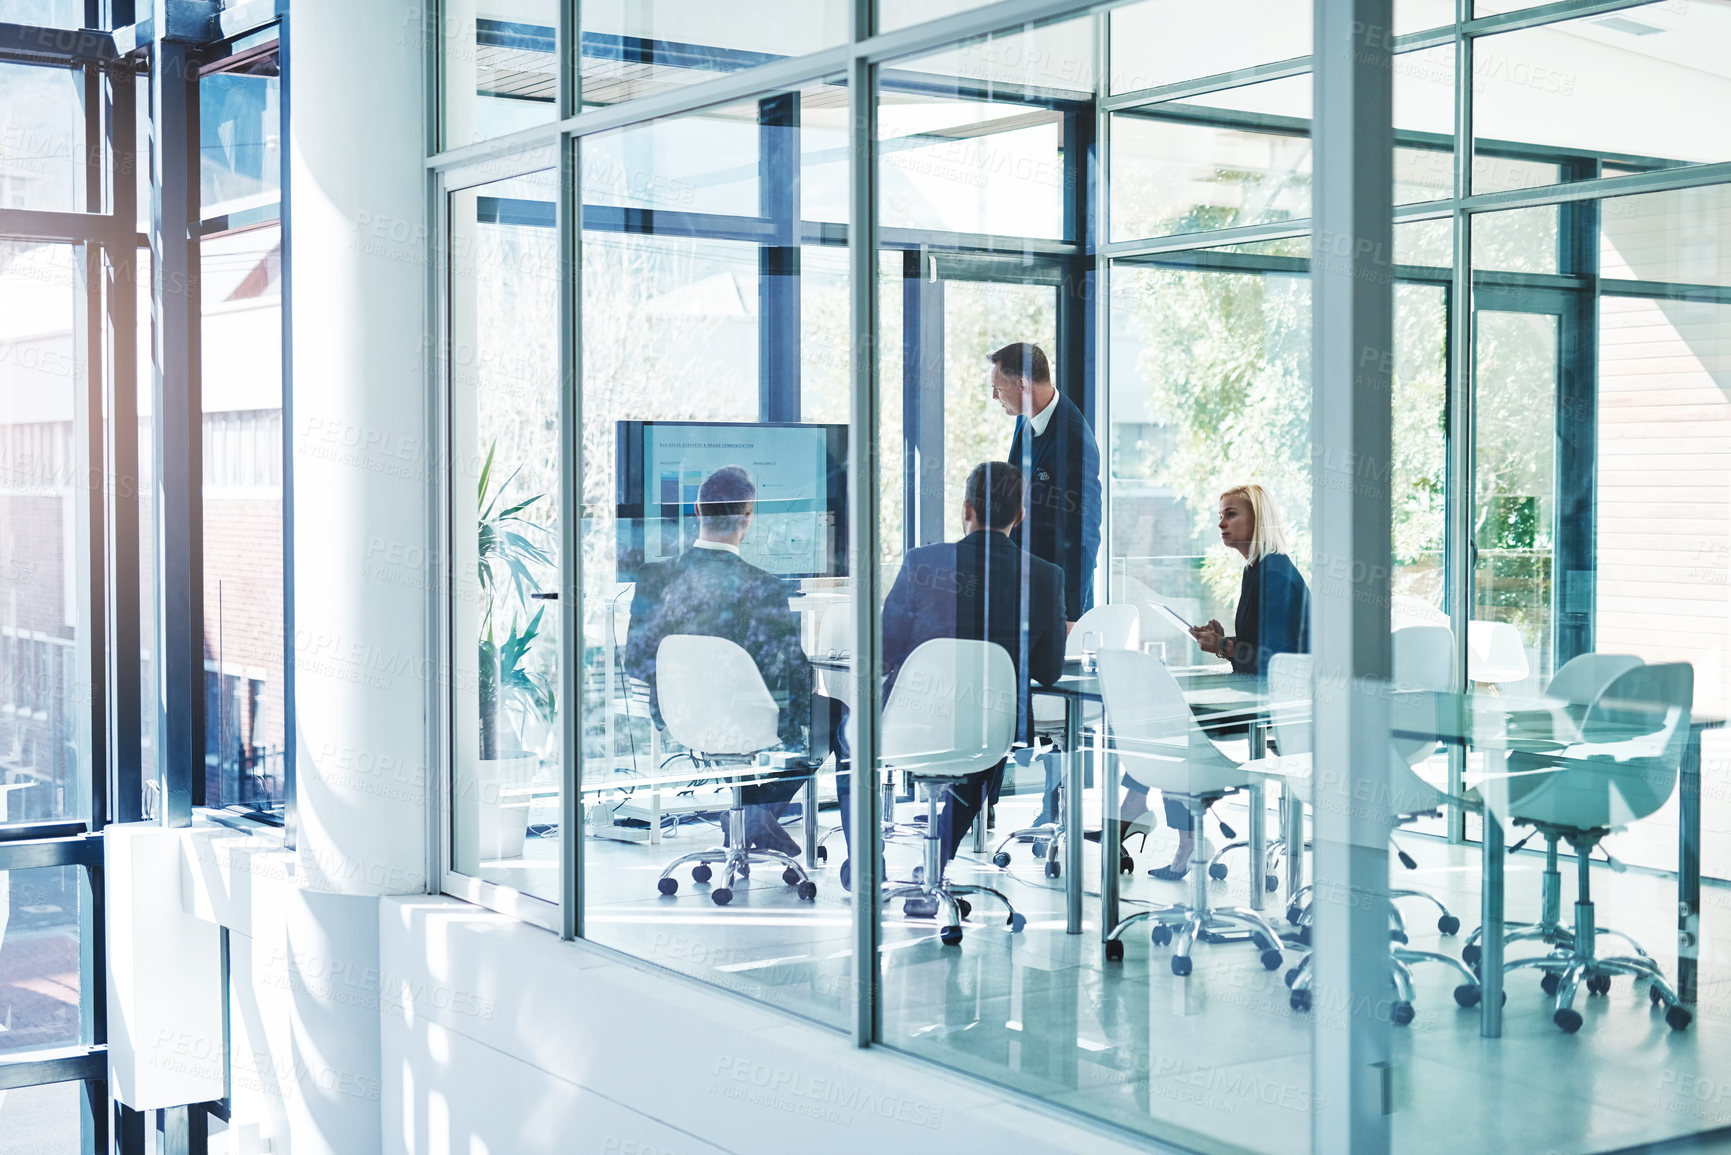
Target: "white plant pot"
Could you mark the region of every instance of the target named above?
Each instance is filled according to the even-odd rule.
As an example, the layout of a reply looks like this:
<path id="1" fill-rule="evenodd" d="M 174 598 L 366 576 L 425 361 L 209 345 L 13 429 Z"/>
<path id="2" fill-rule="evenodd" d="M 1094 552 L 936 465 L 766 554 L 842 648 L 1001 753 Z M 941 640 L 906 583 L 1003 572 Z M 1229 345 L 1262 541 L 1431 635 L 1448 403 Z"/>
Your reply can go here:
<path id="1" fill-rule="evenodd" d="M 517 751 L 508 757 L 478 760 L 470 773 L 460 775 L 456 827 L 458 869 L 475 869 L 482 861 L 522 857 L 533 781 L 541 760 L 538 756 Z"/>

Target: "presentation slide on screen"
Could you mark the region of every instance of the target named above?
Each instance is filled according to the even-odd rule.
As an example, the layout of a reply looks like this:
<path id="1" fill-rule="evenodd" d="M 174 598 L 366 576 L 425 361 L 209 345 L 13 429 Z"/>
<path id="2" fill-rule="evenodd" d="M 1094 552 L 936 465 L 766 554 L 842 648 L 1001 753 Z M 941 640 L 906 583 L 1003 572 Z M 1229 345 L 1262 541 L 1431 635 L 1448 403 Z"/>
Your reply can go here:
<path id="1" fill-rule="evenodd" d="M 656 560 L 676 556 L 695 533 L 695 527 L 683 523 L 705 477 L 728 464 L 745 468 L 757 486 L 754 521 L 741 547 L 741 557 L 764 569 L 781 575 L 818 574 L 828 572 L 833 513 L 826 508 L 827 431 L 820 427 L 781 427 L 749 425 L 669 425 L 649 425 L 644 457 L 645 513 L 662 510 L 659 528 L 652 517 L 645 536 L 645 559 Z"/>

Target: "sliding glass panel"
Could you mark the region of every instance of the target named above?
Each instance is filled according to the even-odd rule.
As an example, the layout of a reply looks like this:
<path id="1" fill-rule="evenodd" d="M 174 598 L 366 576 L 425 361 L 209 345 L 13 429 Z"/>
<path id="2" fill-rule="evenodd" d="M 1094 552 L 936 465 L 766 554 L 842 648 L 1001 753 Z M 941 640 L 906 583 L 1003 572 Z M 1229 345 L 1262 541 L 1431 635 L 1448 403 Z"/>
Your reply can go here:
<path id="1" fill-rule="evenodd" d="M 79 743 L 79 713 L 89 706 L 89 689 L 77 679 L 79 552 L 77 540 L 78 504 L 85 496 L 74 437 L 74 406 L 86 367 L 74 340 L 74 318 L 82 303 L 76 288 L 74 251 L 68 246 L 0 240 L 0 821 L 31 821 L 82 816 L 86 767 Z"/>
<path id="2" fill-rule="evenodd" d="M 592 940 L 838 1027 L 852 1021 L 851 901 L 836 872 L 845 853 L 836 804 L 854 652 L 847 513 L 851 328 L 846 250 L 803 243 L 797 213 L 805 104 L 832 111 L 846 90 L 829 82 L 583 139 L 582 267 L 583 709 L 584 927 Z M 661 199 L 655 213 L 636 211 L 641 195 Z"/>
<path id="3" fill-rule="evenodd" d="M 558 701 L 559 663 L 567 659 L 557 603 L 559 504 L 558 244 L 553 224 L 557 176 L 546 171 L 458 192 L 451 197 L 452 253 L 460 255 L 451 279 L 452 392 L 452 626 L 455 741 L 452 868 L 554 903 L 560 898 L 560 711 L 572 705 Z M 377 577 L 418 591 L 422 576 L 419 541 L 385 541 L 371 551 Z"/>
<path id="4" fill-rule="evenodd" d="M 1723 108 L 1731 101 L 1731 80 L 1722 65 L 1731 47 L 1731 0 L 1694 0 L 1683 4 L 1666 1 L 1479 38 L 1474 48 L 1474 152 L 1563 165 L 1559 179 L 1570 180 L 1596 175 L 1596 166 L 1607 161 L 1627 170 L 1655 169 L 1731 160 L 1731 133 L 1722 118 L 1677 115 L 1679 109 Z M 1506 172 L 1498 187 L 1543 181 L 1514 182 Z M 1490 191 L 1475 175 L 1475 192 Z"/>

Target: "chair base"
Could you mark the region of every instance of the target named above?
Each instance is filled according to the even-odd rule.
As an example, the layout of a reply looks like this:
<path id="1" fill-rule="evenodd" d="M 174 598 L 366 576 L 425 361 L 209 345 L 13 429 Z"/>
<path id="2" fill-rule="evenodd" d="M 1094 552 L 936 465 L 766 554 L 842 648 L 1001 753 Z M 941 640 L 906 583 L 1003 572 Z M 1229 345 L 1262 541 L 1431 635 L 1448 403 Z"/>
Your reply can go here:
<path id="1" fill-rule="evenodd" d="M 947 785 L 941 780 L 921 780 L 915 777 L 927 794 L 927 820 L 925 824 L 923 864 L 912 879 L 886 881 L 881 892 L 881 900 L 887 903 L 897 900 L 918 899 L 934 903 L 939 912 L 948 920 L 940 924 L 940 938 L 944 945 L 959 945 L 963 938 L 962 922 L 971 908 L 964 896 L 986 895 L 1001 903 L 1007 911 L 1006 924 L 1011 933 L 1019 933 L 1025 927 L 1026 919 L 1014 907 L 1006 895 L 992 887 L 952 883 L 946 876 L 939 826 L 939 806 Z"/>
<path id="2" fill-rule="evenodd" d="M 744 811 L 741 790 L 735 786 L 733 804 L 728 813 L 729 845 L 709 848 L 685 854 L 667 865 L 658 878 L 657 889 L 664 897 L 677 894 L 678 880 L 672 875 L 683 866 L 693 865 L 693 881 L 701 884 L 710 881 L 718 865 L 722 873 L 722 885 L 710 889 L 710 898 L 718 905 L 726 905 L 732 901 L 736 881 L 749 877 L 753 864 L 781 864 L 783 882 L 795 888 L 800 900 L 815 900 L 816 887 L 804 865 L 790 855 L 777 851 L 747 848 L 744 830 Z"/>
<path id="3" fill-rule="evenodd" d="M 1391 943 L 1389 958 L 1389 978 L 1394 997 L 1387 1008 L 1390 1021 L 1397 1026 L 1409 1025 L 1415 1016 L 1412 966 L 1421 963 L 1430 963 L 1453 968 L 1463 980 L 1452 992 L 1458 1007 L 1467 1008 L 1477 1007 L 1483 997 L 1478 975 L 1453 957 L 1436 952 L 1414 950 Z M 1308 954 L 1284 977 L 1291 990 L 1289 1004 L 1295 1011 L 1311 1010 L 1312 986 L 1314 980 L 1313 955 Z"/>

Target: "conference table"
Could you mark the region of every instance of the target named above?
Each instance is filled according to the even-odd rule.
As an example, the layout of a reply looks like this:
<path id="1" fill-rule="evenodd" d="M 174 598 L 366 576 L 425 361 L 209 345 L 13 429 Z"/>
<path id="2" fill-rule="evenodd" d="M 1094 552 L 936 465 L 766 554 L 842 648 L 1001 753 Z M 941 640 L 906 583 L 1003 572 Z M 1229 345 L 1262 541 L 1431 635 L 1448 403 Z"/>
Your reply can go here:
<path id="1" fill-rule="evenodd" d="M 1556 751 L 1568 744 L 1549 724 L 1563 706 L 1553 700 L 1512 697 L 1490 692 L 1397 691 L 1424 699 L 1418 709 L 1403 709 L 1391 736 L 1477 750 L 1492 756 L 1512 751 Z M 1205 667 L 1172 670 L 1200 726 L 1207 732 L 1247 731 L 1252 759 L 1265 755 L 1269 727 L 1276 718 L 1308 719 L 1312 703 L 1306 698 L 1278 699 L 1258 677 Z M 1725 726 L 1723 718 L 1693 715 L 1679 774 L 1678 946 L 1675 979 L 1680 1000 L 1692 1009 L 1696 1001 L 1700 932 L 1701 734 Z M 1502 1020 L 1505 842 L 1502 824 L 1488 813 L 1482 824 L 1481 1036 L 1500 1037 Z M 1059 682 L 1036 691 L 1066 698 L 1066 750 L 1089 752 L 1091 762 L 1103 769 L 1111 764 L 1108 726 L 1095 725 L 1083 743 L 1084 705 L 1103 700 L 1097 675 L 1069 662 Z M 1261 910 L 1267 857 L 1265 785 L 1282 780 L 1278 773 L 1254 775 L 1247 790 L 1250 906 Z M 1289 903 L 1302 884 L 1303 836 L 1302 795 L 1294 782 L 1282 784 L 1281 823 L 1286 844 L 1285 898 Z M 1065 838 L 1066 931 L 1083 933 L 1083 838 Z M 1103 835 L 1100 863 L 1100 931 L 1102 942 L 1119 920 L 1119 858 Z M 1067 757 L 1064 761 L 1065 829 L 1073 832 L 1084 830 L 1084 759 Z M 1100 774 L 1101 830 L 1116 830 L 1119 807 L 1117 774 Z"/>

